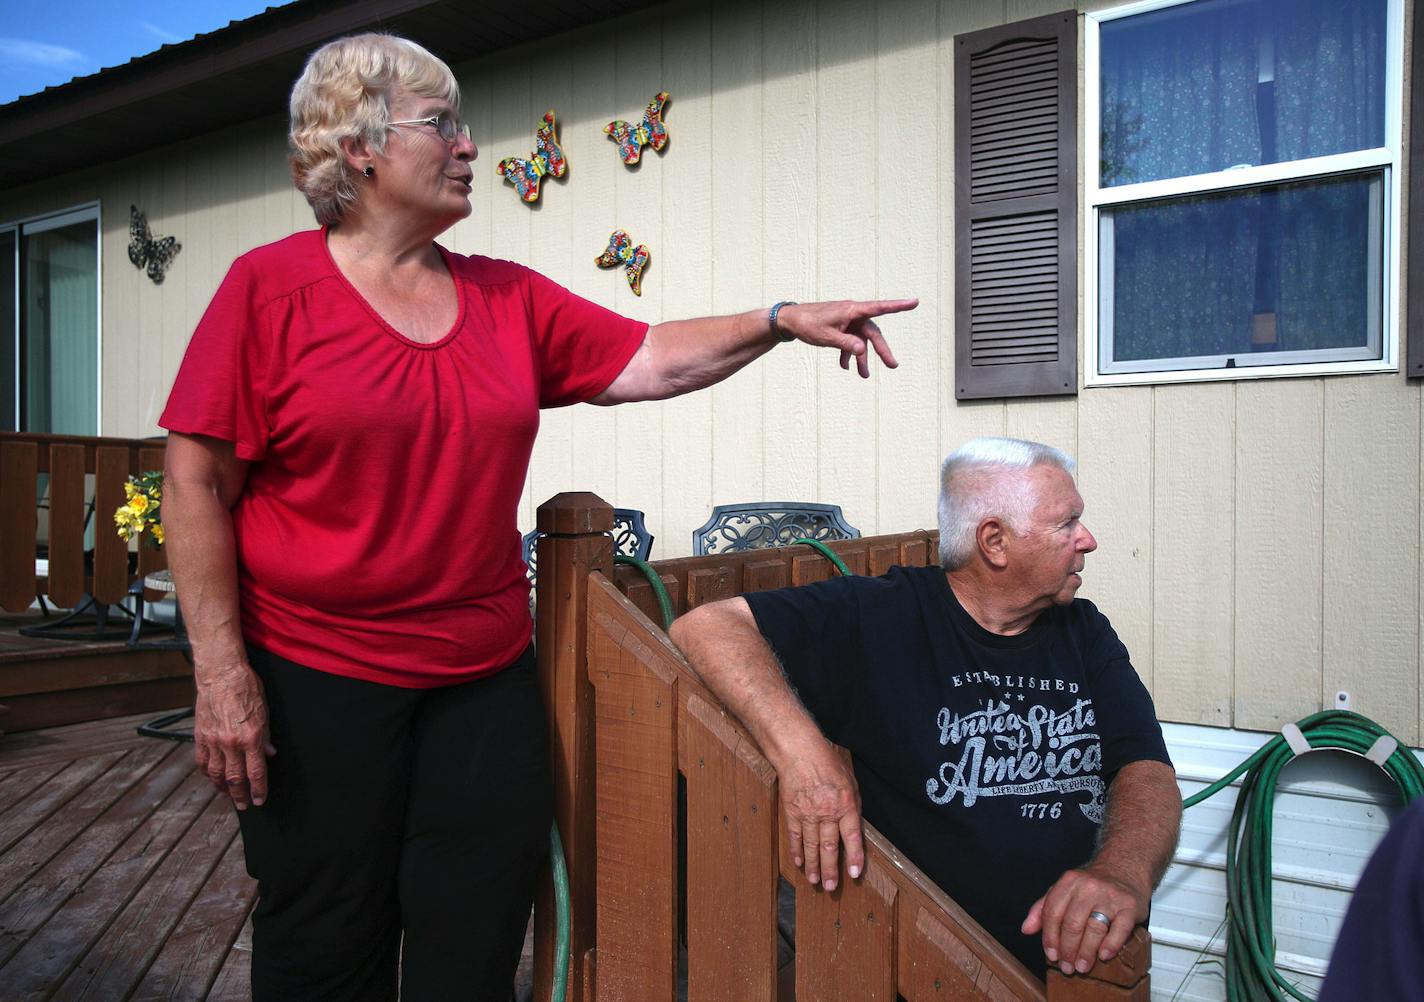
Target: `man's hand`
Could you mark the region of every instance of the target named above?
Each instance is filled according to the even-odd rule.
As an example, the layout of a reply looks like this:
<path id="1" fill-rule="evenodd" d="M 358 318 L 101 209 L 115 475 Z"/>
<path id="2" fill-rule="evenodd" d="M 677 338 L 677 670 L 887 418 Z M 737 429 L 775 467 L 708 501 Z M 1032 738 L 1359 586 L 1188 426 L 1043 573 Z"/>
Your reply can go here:
<path id="1" fill-rule="evenodd" d="M 1094 862 L 1080 869 L 1068 870 L 1030 909 L 1020 931 L 1029 936 L 1042 932 L 1044 951 L 1049 963 L 1056 963 L 1064 974 L 1085 973 L 1097 962 L 1109 960 L 1117 955 L 1136 926 L 1147 919 L 1151 893 L 1151 882 L 1134 878 L 1105 864 Z"/>
<path id="2" fill-rule="evenodd" d="M 194 728 L 195 758 L 199 769 L 206 773 L 216 788 L 231 797 L 237 809 L 244 810 L 250 805 L 260 806 L 267 797 L 267 757 L 276 754 L 269 738 L 264 690 L 256 673 L 248 665 L 235 665 L 226 669 L 200 673 L 195 709 Z"/>
<path id="3" fill-rule="evenodd" d="M 851 878 L 857 878 L 865 867 L 858 787 L 852 770 L 833 745 L 818 734 L 778 762 L 772 762 L 778 776 L 779 792 L 786 819 L 790 853 L 794 864 L 803 868 L 810 884 L 820 883 L 827 891 L 834 890 L 839 882 L 839 846 L 844 841 L 847 870 Z"/>
<path id="4" fill-rule="evenodd" d="M 1109 960 L 1119 953 L 1134 928 L 1147 919 L 1151 893 L 1170 863 L 1177 840 L 1183 805 L 1171 764 L 1143 759 L 1121 767 L 1109 788 L 1104 822 L 1095 855 L 1084 867 L 1067 871 L 1030 909 L 1020 930 L 1027 935 L 1041 934 L 1047 961 L 1058 965 L 1064 974 L 1087 972 L 1096 962 Z"/>

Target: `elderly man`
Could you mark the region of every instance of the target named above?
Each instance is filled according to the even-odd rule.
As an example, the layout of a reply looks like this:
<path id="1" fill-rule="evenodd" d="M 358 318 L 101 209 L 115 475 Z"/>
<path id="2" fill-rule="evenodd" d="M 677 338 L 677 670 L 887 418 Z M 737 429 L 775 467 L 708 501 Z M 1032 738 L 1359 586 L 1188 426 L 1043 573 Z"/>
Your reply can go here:
<path id="1" fill-rule="evenodd" d="M 1084 524 L 1071 460 L 1057 449 L 1018 440 L 982 438 L 962 446 L 943 465 L 939 511 L 941 567 L 895 568 L 880 578 L 840 578 L 800 588 L 750 594 L 698 608 L 674 624 L 671 635 L 698 674 L 753 734 L 777 771 L 793 861 L 828 891 L 838 883 L 840 843 L 852 879 L 864 868 L 861 811 L 909 857 L 1037 975 L 1051 962 L 1069 974 L 1116 955 L 1135 926 L 1146 920 L 1152 891 L 1172 857 L 1182 805 L 1152 703 L 1111 625 L 1091 602 L 1075 598 L 1085 561 L 1097 543 Z M 853 773 L 833 747 L 832 740 L 852 751 Z"/>

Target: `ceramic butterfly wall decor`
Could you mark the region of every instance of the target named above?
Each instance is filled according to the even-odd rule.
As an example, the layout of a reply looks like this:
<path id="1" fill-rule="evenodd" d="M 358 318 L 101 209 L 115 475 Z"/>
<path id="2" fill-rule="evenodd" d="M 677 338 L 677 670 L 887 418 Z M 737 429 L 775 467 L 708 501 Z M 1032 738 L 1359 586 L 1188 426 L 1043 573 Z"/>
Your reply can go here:
<path id="1" fill-rule="evenodd" d="M 497 172 L 509 183 L 513 184 L 518 195 L 524 202 L 532 204 L 539 199 L 541 181 L 546 176 L 561 178 L 566 174 L 568 166 L 566 158 L 558 142 L 555 130 L 555 111 L 551 108 L 541 119 L 535 134 L 535 148 L 529 159 L 514 157 L 506 157 L 497 164 Z"/>
<path id="2" fill-rule="evenodd" d="M 162 284 L 166 270 L 182 247 L 173 236 L 158 238 L 153 236 L 144 213 L 131 204 L 129 258 L 135 268 L 144 269 L 154 284 Z"/>
<path id="3" fill-rule="evenodd" d="M 595 259 L 595 263 L 601 268 L 615 268 L 620 266 L 624 268 L 628 284 L 635 295 L 641 296 L 641 277 L 650 260 L 650 253 L 645 245 L 634 246 L 631 239 L 622 229 L 613 231 L 610 237 L 608 248 Z"/>
<path id="4" fill-rule="evenodd" d="M 624 163 L 631 166 L 639 163 L 643 146 L 651 146 L 653 150 L 661 152 L 667 144 L 669 138 L 666 126 L 662 120 L 663 109 L 670 97 L 669 92 L 659 92 L 652 98 L 639 122 L 631 123 L 621 120 L 611 121 L 603 130 L 617 145 L 619 153 Z"/>

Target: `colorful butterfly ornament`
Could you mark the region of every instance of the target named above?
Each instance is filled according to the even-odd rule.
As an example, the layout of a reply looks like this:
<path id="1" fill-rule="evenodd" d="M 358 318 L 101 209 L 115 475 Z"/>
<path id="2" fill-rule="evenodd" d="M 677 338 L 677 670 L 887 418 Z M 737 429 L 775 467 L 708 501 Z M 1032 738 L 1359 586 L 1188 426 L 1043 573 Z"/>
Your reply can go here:
<path id="1" fill-rule="evenodd" d="M 527 203 L 535 203 L 540 195 L 540 184 L 545 175 L 560 178 L 566 174 L 568 165 L 555 133 L 555 111 L 551 109 L 543 115 L 535 134 L 535 149 L 530 158 L 506 157 L 497 164 L 497 172 L 508 182 L 513 184 L 520 198 Z"/>
<path id="2" fill-rule="evenodd" d="M 668 141 L 668 131 L 662 120 L 663 108 L 669 98 L 669 92 L 658 92 L 648 105 L 640 122 L 635 125 L 621 120 L 610 122 L 603 131 L 617 143 L 620 155 L 625 164 L 632 165 L 639 162 L 643 145 L 651 145 L 655 151 L 662 151 Z"/>
<path id="3" fill-rule="evenodd" d="M 628 234 L 620 229 L 611 234 L 608 248 L 596 258 L 596 264 L 601 268 L 609 268 L 624 267 L 629 285 L 635 295 L 641 296 L 640 286 L 642 273 L 650 261 L 650 253 L 645 245 L 634 246 Z"/>
<path id="4" fill-rule="evenodd" d="M 131 204 L 129 259 L 136 268 L 144 269 L 153 283 L 162 284 L 166 269 L 182 247 L 173 235 L 158 239 L 153 236 L 144 213 Z"/>

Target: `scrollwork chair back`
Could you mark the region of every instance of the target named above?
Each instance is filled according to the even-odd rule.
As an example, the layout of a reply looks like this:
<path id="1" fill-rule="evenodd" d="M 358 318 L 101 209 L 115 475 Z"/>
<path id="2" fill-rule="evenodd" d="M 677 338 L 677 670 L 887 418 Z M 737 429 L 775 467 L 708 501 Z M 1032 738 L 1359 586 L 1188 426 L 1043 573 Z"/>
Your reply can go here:
<path id="1" fill-rule="evenodd" d="M 754 502 L 716 506 L 707 522 L 693 533 L 694 555 L 702 555 L 783 546 L 802 538 L 828 540 L 860 538 L 860 531 L 845 521 L 840 505 L 792 502 Z"/>
<path id="2" fill-rule="evenodd" d="M 615 553 L 647 561 L 655 537 L 646 528 L 643 511 L 637 509 L 615 508 L 612 535 Z M 523 536 L 523 555 L 527 568 L 527 576 L 532 586 L 537 576 L 537 539 L 540 534 L 537 530 L 532 530 Z"/>

